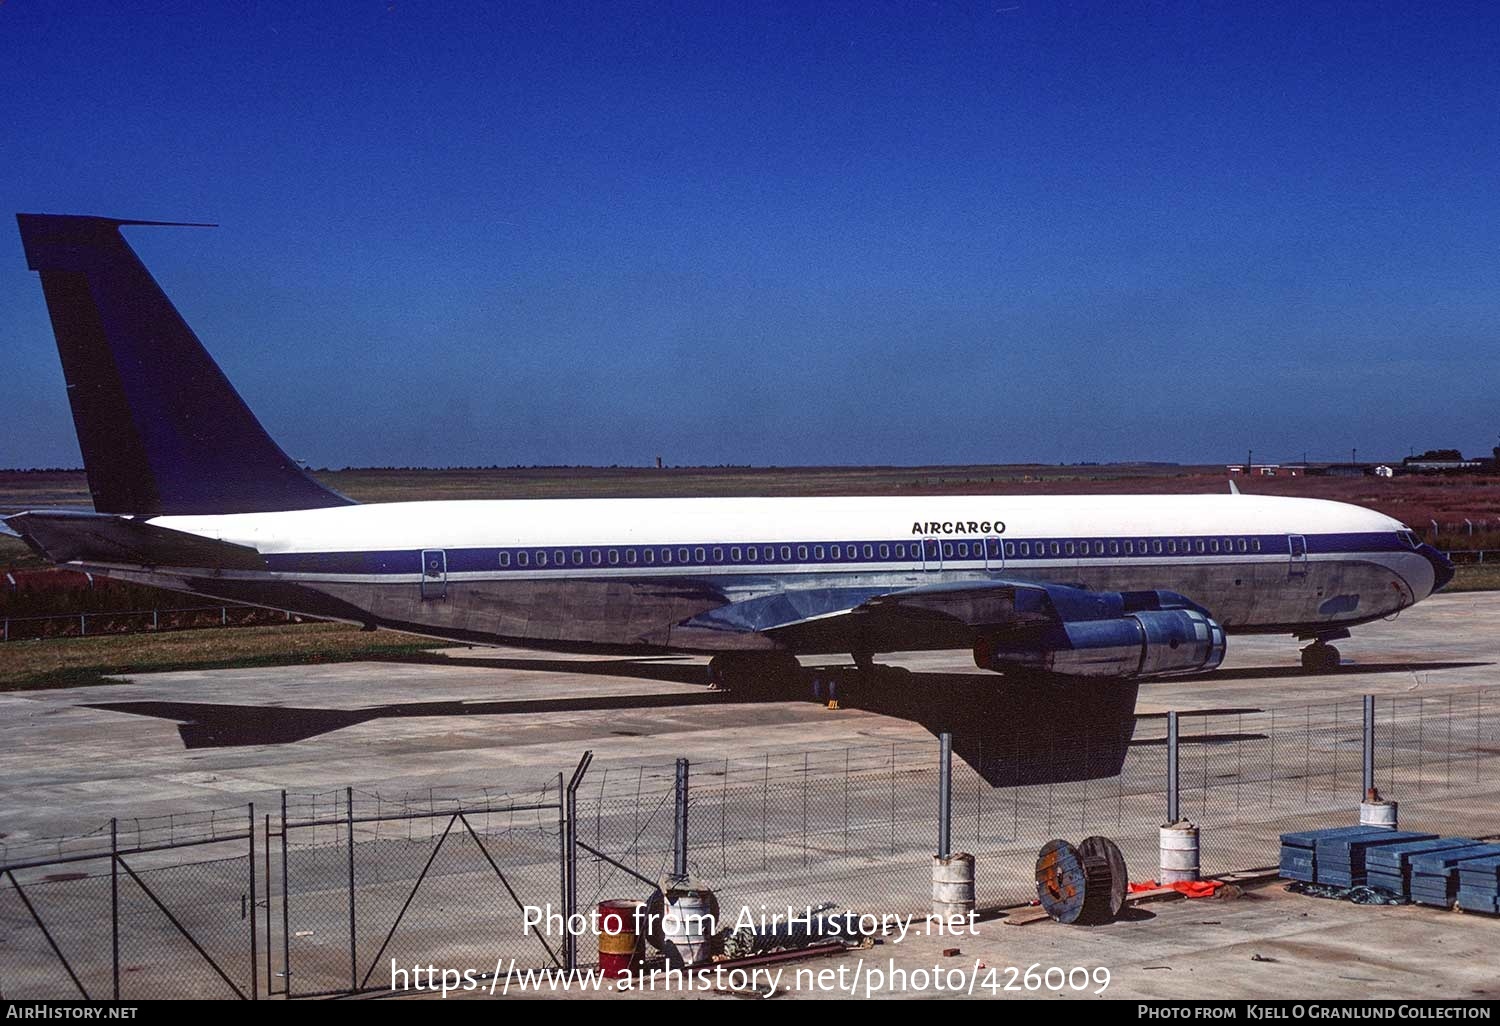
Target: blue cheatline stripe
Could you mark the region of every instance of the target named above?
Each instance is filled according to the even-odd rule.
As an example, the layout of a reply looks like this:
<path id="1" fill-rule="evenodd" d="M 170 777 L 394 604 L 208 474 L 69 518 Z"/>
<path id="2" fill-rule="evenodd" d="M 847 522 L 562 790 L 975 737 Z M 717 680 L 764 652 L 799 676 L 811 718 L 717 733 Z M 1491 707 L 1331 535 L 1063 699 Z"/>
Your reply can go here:
<path id="1" fill-rule="evenodd" d="M 1059 560 L 1110 561 L 1180 557 L 1233 559 L 1241 557 L 1290 556 L 1289 535 L 1152 536 L 1025 539 L 909 539 L 872 541 L 743 543 L 706 543 L 640 546 L 594 545 L 490 547 L 447 549 L 446 573 L 497 572 L 533 573 L 632 569 L 757 567 L 794 564 L 842 567 L 898 562 L 989 563 L 1020 567 L 1030 562 Z M 421 573 L 423 549 L 271 554 L 266 557 L 270 570 L 291 573 L 374 575 Z M 1358 552 L 1413 551 L 1397 532 L 1303 535 L 1310 555 Z"/>

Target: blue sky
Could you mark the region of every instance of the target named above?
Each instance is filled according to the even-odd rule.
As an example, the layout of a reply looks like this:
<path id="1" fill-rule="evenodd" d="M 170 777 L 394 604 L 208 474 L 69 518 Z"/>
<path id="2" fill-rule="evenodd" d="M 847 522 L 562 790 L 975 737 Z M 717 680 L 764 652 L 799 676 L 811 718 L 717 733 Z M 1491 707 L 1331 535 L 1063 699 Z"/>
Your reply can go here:
<path id="1" fill-rule="evenodd" d="M 1495 387 L 1500 378 L 1500 9 L 1491 4 L 1335 3 L 472 3 L 49 4 L 11 0 L 0 5 L 0 190 L 14 210 L 219 222 L 220 229 L 133 229 L 128 237 L 273 435 L 313 466 L 580 463 L 770 464 L 1233 459 L 1404 453 L 1440 445 L 1487 452 L 1500 430 Z M 42 293 L 11 228 L 0 230 L 0 467 L 79 464 Z"/>

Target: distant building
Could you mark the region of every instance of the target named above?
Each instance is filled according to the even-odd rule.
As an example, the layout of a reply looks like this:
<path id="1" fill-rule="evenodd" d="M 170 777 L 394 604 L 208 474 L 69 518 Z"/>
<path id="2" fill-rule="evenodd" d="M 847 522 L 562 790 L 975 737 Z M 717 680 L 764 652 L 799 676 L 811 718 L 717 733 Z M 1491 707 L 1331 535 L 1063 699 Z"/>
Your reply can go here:
<path id="1" fill-rule="evenodd" d="M 1283 468 L 1280 464 L 1251 464 L 1248 476 L 1264 476 L 1273 477 L 1283 474 L 1287 476 L 1299 476 L 1299 469 L 1294 467 Z M 1226 465 L 1226 471 L 1233 476 L 1246 476 L 1246 467 L 1243 463 Z"/>
<path id="2" fill-rule="evenodd" d="M 1411 456 L 1402 460 L 1402 471 L 1409 473 L 1431 473 L 1472 472 L 1482 470 L 1492 465 L 1490 461 L 1482 459 L 1465 459 L 1459 450 L 1453 449 L 1430 450 L 1418 456 Z"/>
<path id="3" fill-rule="evenodd" d="M 1385 478 L 1392 478 L 1394 475 L 1394 469 L 1387 465 L 1377 465 L 1373 471 L 1374 476 Z"/>

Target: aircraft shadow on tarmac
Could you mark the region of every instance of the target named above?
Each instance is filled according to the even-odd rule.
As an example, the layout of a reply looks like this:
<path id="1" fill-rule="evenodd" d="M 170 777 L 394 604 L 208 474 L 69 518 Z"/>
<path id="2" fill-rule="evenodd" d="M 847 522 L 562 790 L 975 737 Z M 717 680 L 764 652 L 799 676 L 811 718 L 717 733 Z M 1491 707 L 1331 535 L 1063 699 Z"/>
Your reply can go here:
<path id="1" fill-rule="evenodd" d="M 993 787 L 1053 783 L 1118 776 L 1131 746 L 1162 743 L 1134 740 L 1138 687 L 1134 682 L 1061 680 L 1044 676 L 1004 677 L 989 673 L 927 673 L 882 666 L 869 678 L 846 666 L 810 667 L 803 676 L 821 681 L 825 700 L 832 686 L 842 705 L 918 723 L 933 734 L 952 732 L 955 753 Z M 485 668 L 594 674 L 699 685 L 700 690 L 654 695 L 607 695 L 497 701 L 442 701 L 397 703 L 344 710 L 338 709 L 165 701 L 89 702 L 89 708 L 177 721 L 184 747 L 194 749 L 294 743 L 373 720 L 634 710 L 813 699 L 811 689 L 762 697 L 707 690 L 701 665 L 641 660 L 456 659 L 440 662 Z M 1350 664 L 1338 673 L 1443 669 L 1484 663 Z M 1185 735 L 1183 743 L 1212 745 L 1260 735 Z M 1228 671 L 1238 676 L 1301 676 L 1300 668 Z M 1197 710 L 1219 714 L 1246 710 Z"/>

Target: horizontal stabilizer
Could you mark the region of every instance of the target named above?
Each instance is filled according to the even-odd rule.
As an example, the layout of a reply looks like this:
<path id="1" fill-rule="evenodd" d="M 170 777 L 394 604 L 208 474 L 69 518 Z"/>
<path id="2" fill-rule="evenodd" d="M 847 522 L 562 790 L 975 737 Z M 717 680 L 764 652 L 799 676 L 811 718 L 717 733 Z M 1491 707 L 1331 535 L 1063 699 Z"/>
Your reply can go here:
<path id="1" fill-rule="evenodd" d="M 248 570 L 266 570 L 266 561 L 256 549 L 170 529 L 122 516 L 70 511 L 23 512 L 6 518 L 6 524 L 42 555 L 56 563 L 126 564 L 157 567 L 177 567 Z"/>

